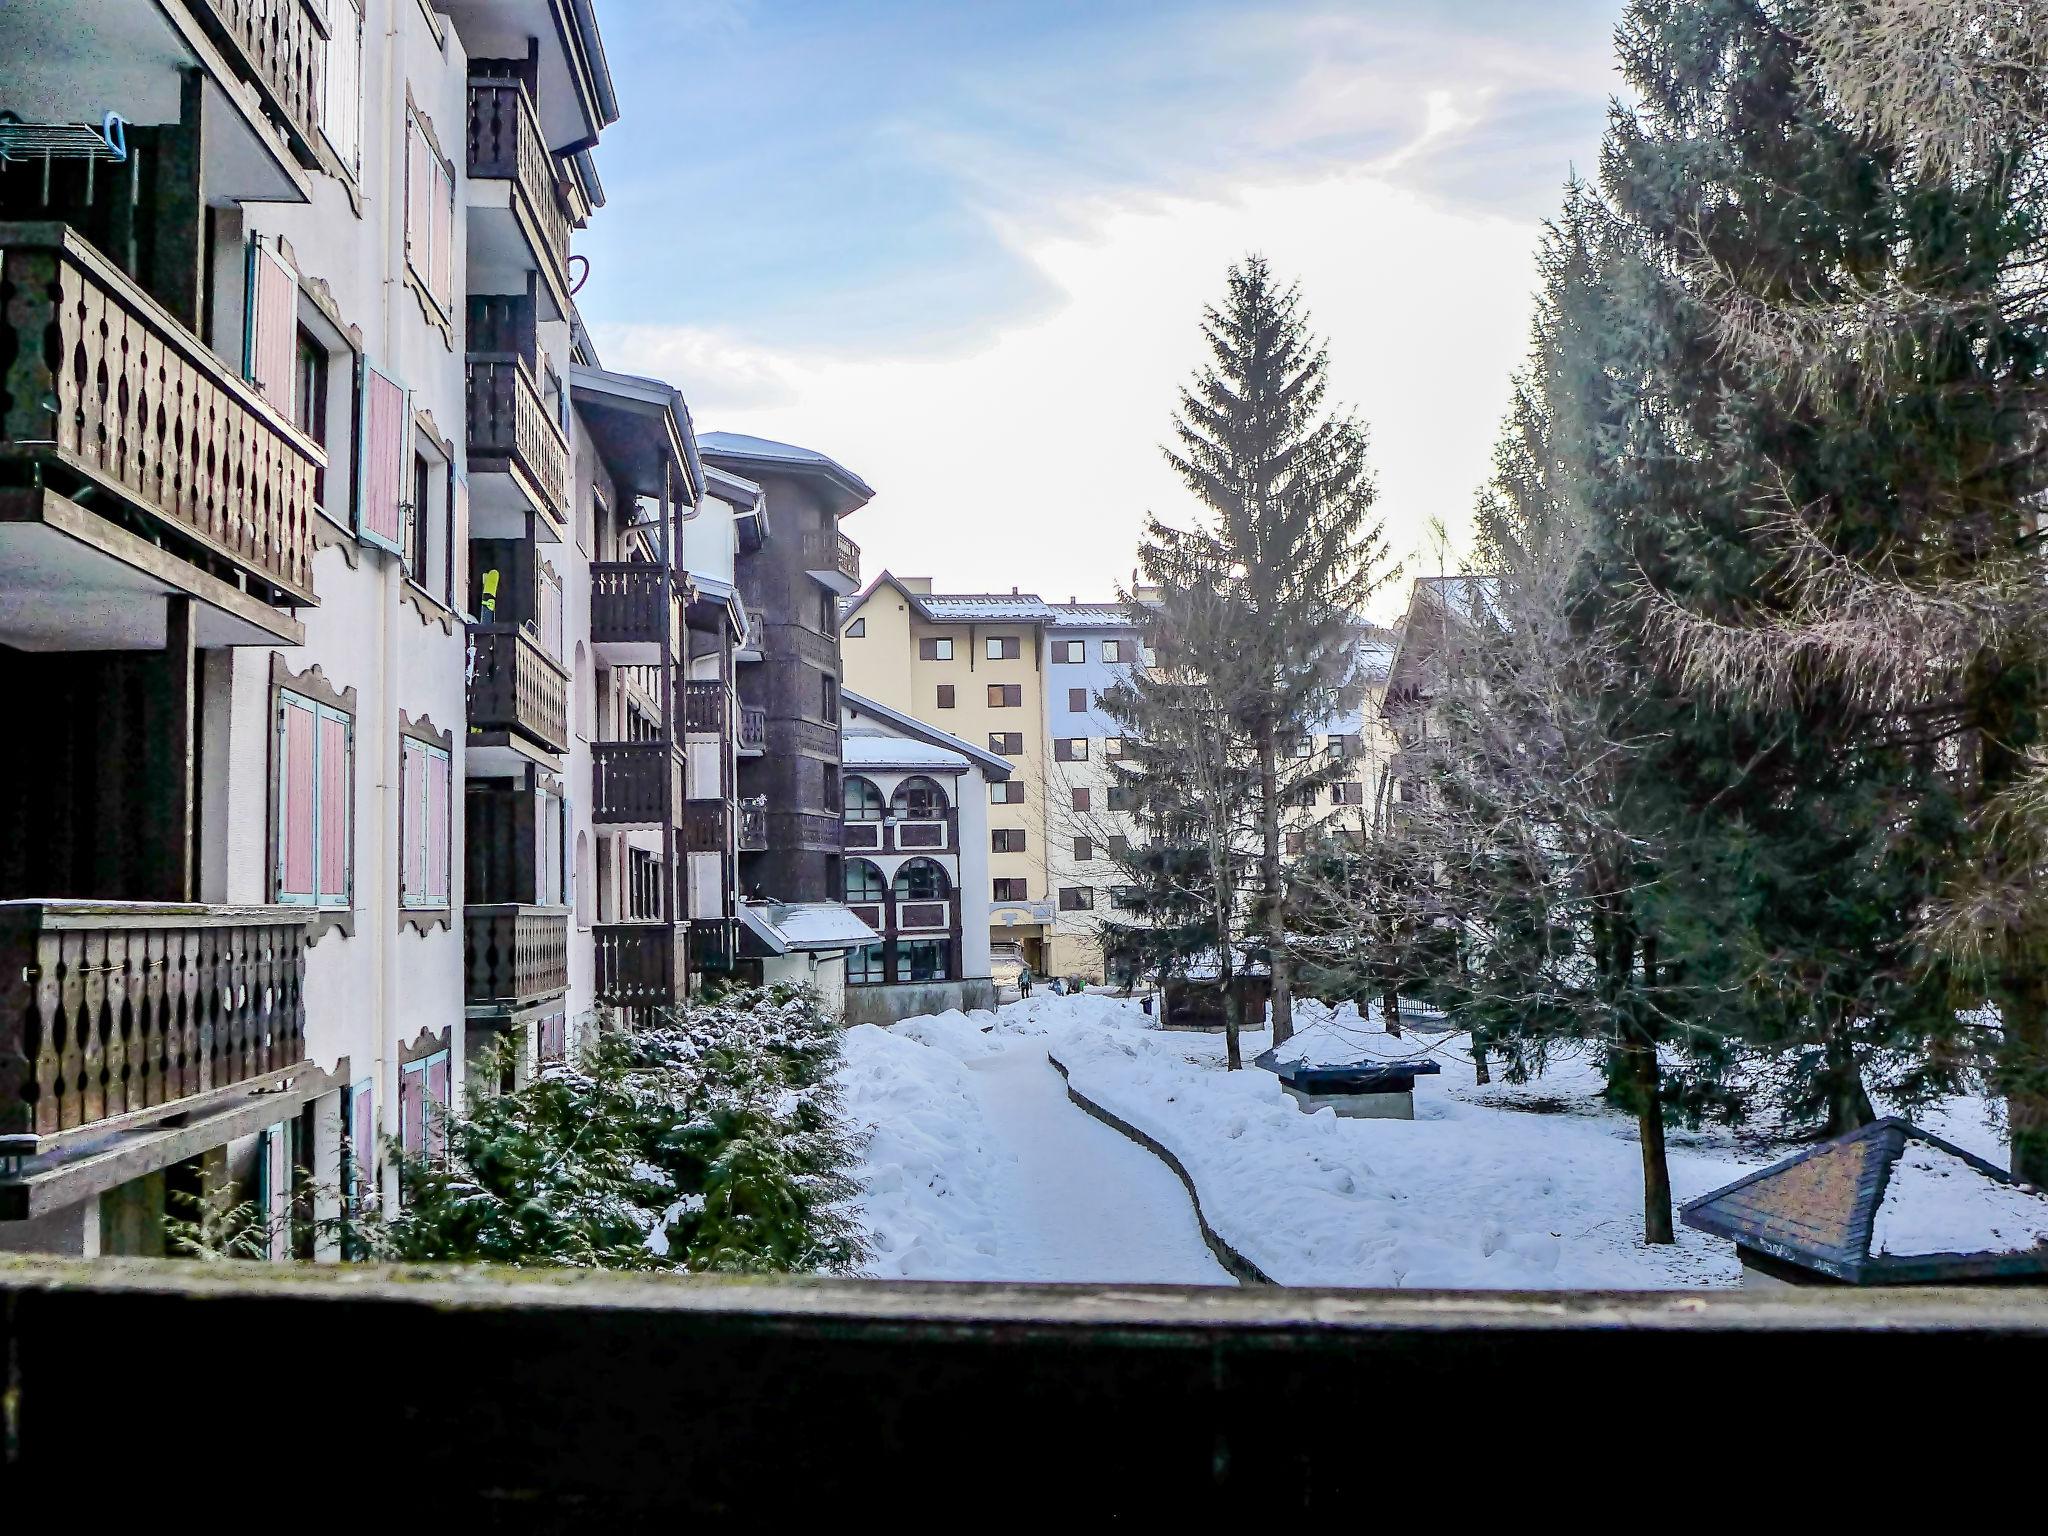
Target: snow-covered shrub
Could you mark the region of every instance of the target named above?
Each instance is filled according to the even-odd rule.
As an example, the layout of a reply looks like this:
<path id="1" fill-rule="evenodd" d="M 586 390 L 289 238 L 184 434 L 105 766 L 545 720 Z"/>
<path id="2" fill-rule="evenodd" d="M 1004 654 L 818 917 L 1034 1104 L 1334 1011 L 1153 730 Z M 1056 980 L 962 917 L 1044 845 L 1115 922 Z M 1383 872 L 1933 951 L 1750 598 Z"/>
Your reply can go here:
<path id="1" fill-rule="evenodd" d="M 840 1113 L 832 1077 L 840 1033 L 814 991 L 783 987 L 736 993 L 674 1013 L 647 1029 L 599 1032 L 576 1061 L 549 1066 L 516 1092 L 478 1098 L 447 1116 L 445 1160 L 403 1159 L 404 1208 L 369 1233 L 375 1256 L 413 1260 L 462 1260 L 607 1268 L 745 1271 L 845 1271 L 862 1257 L 861 1232 L 848 1213 L 857 1143 Z"/>

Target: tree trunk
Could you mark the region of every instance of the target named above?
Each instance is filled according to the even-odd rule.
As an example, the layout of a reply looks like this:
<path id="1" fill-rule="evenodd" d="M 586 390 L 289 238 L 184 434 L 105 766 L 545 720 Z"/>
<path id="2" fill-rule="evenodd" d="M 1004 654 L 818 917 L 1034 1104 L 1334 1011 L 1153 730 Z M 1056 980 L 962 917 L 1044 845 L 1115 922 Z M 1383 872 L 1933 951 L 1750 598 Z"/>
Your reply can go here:
<path id="1" fill-rule="evenodd" d="M 2000 1003 L 2005 1045 L 2001 1073 L 2006 1089 L 2012 1172 L 2019 1181 L 2039 1187 L 2048 1187 L 2048 975 L 2039 967 L 2008 966 Z"/>
<path id="2" fill-rule="evenodd" d="M 1262 872 L 1271 983 L 1271 1010 L 1274 1045 L 1287 1041 L 1293 1034 L 1290 969 L 1287 958 L 1286 914 L 1281 875 L 1281 839 L 1277 752 L 1274 723 L 1269 718 L 1261 726 L 1259 746 L 1261 794 Z"/>
<path id="3" fill-rule="evenodd" d="M 1219 961 L 1218 975 L 1226 1038 L 1227 1071 L 1241 1071 L 1242 1061 L 1240 1040 L 1242 1028 L 1242 1000 L 1234 984 L 1234 974 L 1226 949 Z"/>
<path id="4" fill-rule="evenodd" d="M 1876 1120 L 1874 1107 L 1868 1095 L 1852 1050 L 1846 1038 L 1847 1023 L 1837 1016 L 1824 1027 L 1823 1050 L 1823 1090 L 1826 1106 L 1824 1135 L 1833 1137 L 1863 1128 Z"/>
<path id="5" fill-rule="evenodd" d="M 1398 985 L 1389 984 L 1383 989 L 1382 996 L 1383 1025 L 1387 1034 L 1391 1037 L 1398 1038 L 1402 1036 L 1402 1028 L 1399 1007 Z"/>
<path id="6" fill-rule="evenodd" d="M 1661 1105 L 1661 1076 L 1654 1045 L 1640 1044 L 1632 1048 L 1637 1119 L 1642 1150 L 1645 1242 L 1656 1246 L 1675 1243 L 1670 1182 Z"/>

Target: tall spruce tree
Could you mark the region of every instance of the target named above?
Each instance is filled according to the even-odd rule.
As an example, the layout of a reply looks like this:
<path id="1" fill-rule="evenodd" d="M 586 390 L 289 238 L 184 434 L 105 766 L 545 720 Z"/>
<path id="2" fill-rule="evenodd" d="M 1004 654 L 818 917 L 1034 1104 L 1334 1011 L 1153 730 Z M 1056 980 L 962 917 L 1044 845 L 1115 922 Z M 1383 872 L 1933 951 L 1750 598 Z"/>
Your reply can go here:
<path id="1" fill-rule="evenodd" d="M 1311 336 L 1298 285 L 1280 285 L 1261 255 L 1230 268 L 1223 304 L 1206 309 L 1202 328 L 1211 358 L 1182 393 L 1166 458 L 1207 513 L 1190 532 L 1155 524 L 1152 533 L 1170 565 L 1186 562 L 1224 573 L 1236 673 L 1248 682 L 1231 707 L 1232 730 L 1248 743 L 1258 765 L 1258 919 L 1271 955 L 1273 1036 L 1284 1041 L 1292 1032 L 1282 852 L 1284 809 L 1314 781 L 1287 775 L 1280 760 L 1286 745 L 1345 704 L 1340 680 L 1350 677 L 1354 624 L 1385 573 L 1382 526 L 1370 517 L 1375 495 L 1364 426 L 1348 413 L 1327 410 L 1328 350 Z"/>

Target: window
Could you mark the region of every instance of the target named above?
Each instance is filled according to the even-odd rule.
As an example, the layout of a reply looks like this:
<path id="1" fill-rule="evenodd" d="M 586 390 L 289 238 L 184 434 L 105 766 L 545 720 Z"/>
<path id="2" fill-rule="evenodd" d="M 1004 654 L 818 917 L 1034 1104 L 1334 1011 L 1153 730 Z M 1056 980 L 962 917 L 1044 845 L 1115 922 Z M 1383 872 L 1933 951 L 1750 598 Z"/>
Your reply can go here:
<path id="1" fill-rule="evenodd" d="M 1317 790 L 1313 785 L 1290 792 L 1286 797 L 1289 803 L 1299 808 L 1313 808 L 1317 803 Z"/>
<path id="2" fill-rule="evenodd" d="M 989 660 L 999 660 L 1018 659 L 1021 654 L 1021 645 L 1020 638 L 1016 636 L 989 636 L 985 642 L 985 658 Z"/>
<path id="3" fill-rule="evenodd" d="M 1298 855 L 1303 852 L 1305 841 L 1303 832 L 1298 831 L 1290 831 L 1284 834 L 1284 852 L 1289 855 Z"/>
<path id="4" fill-rule="evenodd" d="M 1085 641 L 1055 641 L 1052 646 L 1052 660 L 1057 663 L 1068 664 L 1077 664 L 1085 661 Z"/>
<path id="5" fill-rule="evenodd" d="M 884 945 L 878 942 L 858 948 L 848 957 L 846 978 L 849 984 L 879 984 L 885 980 L 884 959 Z"/>
<path id="6" fill-rule="evenodd" d="M 998 828 L 991 831 L 991 850 L 996 853 L 1021 853 L 1026 851 L 1026 829 Z"/>
<path id="7" fill-rule="evenodd" d="M 892 884 L 892 893 L 897 903 L 938 901 L 945 899 L 949 892 L 949 882 L 943 869 L 931 859 L 916 858 L 908 861 L 899 868 Z"/>
<path id="8" fill-rule="evenodd" d="M 860 776 L 849 776 L 843 782 L 843 818 L 848 821 L 880 821 L 884 814 L 884 803 L 879 789 L 870 781 Z"/>
<path id="9" fill-rule="evenodd" d="M 1023 753 L 1022 734 L 1017 732 L 990 732 L 988 751 L 1005 756 L 1019 756 Z"/>
<path id="10" fill-rule="evenodd" d="M 1091 862 L 1094 858 L 1094 849 L 1092 839 L 1085 836 L 1077 836 L 1073 841 L 1073 857 L 1076 862 Z"/>
<path id="11" fill-rule="evenodd" d="M 867 859 L 854 859 L 846 863 L 843 884 L 844 900 L 849 903 L 879 903 L 884 899 L 886 887 L 879 868 Z"/>
<path id="12" fill-rule="evenodd" d="M 409 113 L 407 138 L 405 244 L 407 263 L 422 292 L 437 306 L 444 319 L 450 314 L 454 215 L 454 179 L 452 170 L 435 147 L 428 120 L 415 110 Z"/>
<path id="13" fill-rule="evenodd" d="M 1124 653 L 1124 643 L 1118 640 L 1106 640 L 1101 643 L 1101 660 L 1106 663 L 1121 663 L 1126 659 Z"/>
<path id="14" fill-rule="evenodd" d="M 1111 786 L 1108 790 L 1108 809 L 1112 812 L 1130 812 L 1135 810 L 1135 793 L 1132 789 L 1122 786 Z"/>
<path id="15" fill-rule="evenodd" d="M 821 634 L 830 635 L 837 631 L 839 612 L 837 596 L 829 590 L 824 590 L 819 593 L 819 620 L 818 629 Z"/>
<path id="16" fill-rule="evenodd" d="M 1080 762 L 1088 760 L 1088 738 L 1057 738 L 1055 742 L 1055 760 L 1063 762 Z"/>
<path id="17" fill-rule="evenodd" d="M 294 422 L 304 434 L 323 447 L 327 445 L 327 383 L 329 368 L 329 353 L 312 333 L 302 326 L 296 329 L 296 359 L 292 403 Z"/>
<path id="18" fill-rule="evenodd" d="M 866 632 L 865 623 L 865 616 L 854 620 L 845 630 L 845 638 L 863 638 Z"/>
<path id="19" fill-rule="evenodd" d="M 362 107 L 361 70 L 363 23 L 361 0 L 335 0 L 328 8 L 332 31 L 325 54 L 321 130 L 339 162 L 351 178 L 360 176 L 361 111 Z"/>
<path id="20" fill-rule="evenodd" d="M 955 705 L 955 685 L 949 684 L 941 684 L 936 688 L 936 707 L 940 709 L 953 709 Z"/>
<path id="21" fill-rule="evenodd" d="M 950 661 L 954 658 L 954 640 L 949 637 L 928 637 L 919 640 L 919 660 Z"/>
<path id="22" fill-rule="evenodd" d="M 1091 790 L 1086 787 L 1078 787 L 1071 790 L 1072 802 L 1072 810 L 1079 812 L 1088 812 L 1091 807 Z"/>
<path id="23" fill-rule="evenodd" d="M 947 811 L 946 797 L 934 780 L 916 775 L 900 784 L 891 798 L 890 816 L 903 820 L 925 821 L 942 819 Z"/>
<path id="24" fill-rule="evenodd" d="M 277 746 L 274 765 L 275 811 L 274 899 L 280 904 L 344 911 L 352 907 L 352 846 L 353 719 L 349 713 L 288 690 L 278 691 Z"/>
<path id="25" fill-rule="evenodd" d="M 432 462 L 423 454 L 415 453 L 413 463 L 411 496 L 401 507 L 401 563 L 407 578 L 420 586 L 429 585 L 427 568 L 428 538 L 427 522 L 432 502 Z"/>
<path id="26" fill-rule="evenodd" d="M 1342 759 L 1354 759 L 1361 755 L 1361 736 L 1357 734 L 1342 734 L 1330 736 L 1329 743 L 1332 753 Z"/>
<path id="27" fill-rule="evenodd" d="M 900 981 L 924 982 L 948 979 L 948 944 L 945 940 L 926 939 L 899 942 L 897 946 L 897 974 Z"/>
<path id="28" fill-rule="evenodd" d="M 1067 692 L 1067 707 L 1070 712 L 1085 712 L 1088 708 L 1088 690 L 1084 688 L 1069 688 Z"/>
<path id="29" fill-rule="evenodd" d="M 998 903 L 1009 902 L 1023 902 L 1028 900 L 1026 879 L 1021 878 L 998 878 L 993 881 L 993 900 Z"/>
<path id="30" fill-rule="evenodd" d="M 1063 887 L 1058 890 L 1058 909 L 1065 912 L 1094 910 L 1094 892 L 1092 888 L 1074 887 Z"/>
<path id="31" fill-rule="evenodd" d="M 1306 758 L 1313 754 L 1313 742 L 1311 737 L 1302 736 L 1293 739 L 1289 745 L 1292 755 L 1297 758 Z"/>
<path id="32" fill-rule="evenodd" d="M 400 789 L 401 793 L 400 863 L 402 907 L 416 909 L 446 909 L 450 902 L 450 787 L 451 759 L 449 751 L 410 736 L 401 737 Z"/>
<path id="33" fill-rule="evenodd" d="M 418 1061 L 402 1064 L 399 1087 L 401 1140 L 405 1152 L 411 1156 L 437 1162 L 445 1158 L 451 1089 L 450 1052 L 445 1049 Z"/>
<path id="34" fill-rule="evenodd" d="M 1003 780 L 990 785 L 992 804 L 1022 804 L 1025 800 L 1024 786 L 1019 780 Z"/>
<path id="35" fill-rule="evenodd" d="M 829 675 L 821 676 L 821 704 L 822 718 L 829 723 L 837 723 L 839 712 L 837 679 Z"/>
<path id="36" fill-rule="evenodd" d="M 1363 806 L 1364 801 L 1364 785 L 1357 781 L 1339 781 L 1331 785 L 1332 801 L 1338 805 Z"/>
<path id="37" fill-rule="evenodd" d="M 992 708 L 1004 708 L 1021 707 L 1021 684 L 989 684 L 987 690 L 987 705 Z"/>
<path id="38" fill-rule="evenodd" d="M 1121 737 L 1109 737 L 1104 740 L 1104 759 L 1114 759 L 1121 758 L 1124 754 L 1124 743 Z"/>
<path id="39" fill-rule="evenodd" d="M 836 801 L 842 801 L 843 796 L 840 766 L 827 762 L 821 763 L 822 803 L 826 808 Z"/>
<path id="40" fill-rule="evenodd" d="M 1112 858 L 1121 860 L 1129 857 L 1131 843 L 1126 835 L 1112 834 L 1107 841 L 1109 852 Z"/>

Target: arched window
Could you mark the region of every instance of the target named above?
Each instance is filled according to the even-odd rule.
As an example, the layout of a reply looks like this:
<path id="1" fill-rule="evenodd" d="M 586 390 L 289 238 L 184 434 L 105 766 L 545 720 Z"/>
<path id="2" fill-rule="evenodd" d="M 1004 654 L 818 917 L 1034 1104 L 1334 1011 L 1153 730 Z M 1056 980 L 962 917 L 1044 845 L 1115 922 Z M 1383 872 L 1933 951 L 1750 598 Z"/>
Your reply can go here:
<path id="1" fill-rule="evenodd" d="M 924 858 L 916 858 L 906 862 L 898 869 L 893 884 L 893 893 L 897 901 L 932 901 L 945 899 L 949 890 L 949 883 L 944 870 L 934 861 Z"/>
<path id="2" fill-rule="evenodd" d="M 856 776 L 848 776 L 843 781 L 843 814 L 846 821 L 880 821 L 884 814 L 884 803 L 879 790 L 870 780 Z"/>
<path id="3" fill-rule="evenodd" d="M 947 803 L 944 793 L 934 781 L 924 776 L 914 776 L 904 781 L 896 790 L 890 802 L 890 813 L 894 818 L 912 820 L 934 820 L 943 818 L 947 810 Z"/>
<path id="4" fill-rule="evenodd" d="M 846 862 L 844 880 L 844 900 L 848 902 L 880 903 L 885 897 L 886 885 L 876 864 L 864 859 L 853 859 Z"/>

